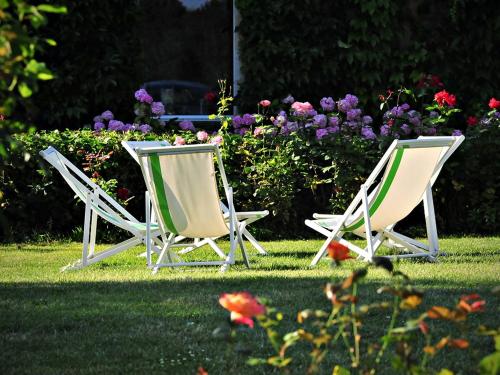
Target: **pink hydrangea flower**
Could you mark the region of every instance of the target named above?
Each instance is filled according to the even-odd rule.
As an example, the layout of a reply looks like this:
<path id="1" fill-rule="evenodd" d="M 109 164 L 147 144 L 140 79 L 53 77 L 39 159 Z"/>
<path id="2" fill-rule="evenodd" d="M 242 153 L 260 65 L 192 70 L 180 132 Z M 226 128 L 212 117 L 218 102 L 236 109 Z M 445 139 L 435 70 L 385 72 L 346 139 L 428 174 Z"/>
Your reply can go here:
<path id="1" fill-rule="evenodd" d="M 198 140 L 202 142 L 205 142 L 208 138 L 209 137 L 207 132 L 205 131 L 198 131 L 196 135 Z"/>
<path id="2" fill-rule="evenodd" d="M 181 136 L 177 136 L 174 142 L 174 145 L 177 146 L 184 145 L 186 144 L 186 140 L 182 137 Z"/>
<path id="3" fill-rule="evenodd" d="M 300 114 L 308 113 L 309 111 L 313 110 L 313 106 L 308 102 L 301 102 L 295 101 L 291 106 L 292 109 L 296 112 Z"/>
<path id="4" fill-rule="evenodd" d="M 221 135 L 218 135 L 214 137 L 211 140 L 211 144 L 217 145 L 221 145 L 223 143 L 223 139 Z"/>
<path id="5" fill-rule="evenodd" d="M 263 135 L 264 131 L 265 130 L 261 127 L 256 127 L 254 130 L 254 131 L 253 135 L 257 137 L 258 136 L 259 136 Z"/>

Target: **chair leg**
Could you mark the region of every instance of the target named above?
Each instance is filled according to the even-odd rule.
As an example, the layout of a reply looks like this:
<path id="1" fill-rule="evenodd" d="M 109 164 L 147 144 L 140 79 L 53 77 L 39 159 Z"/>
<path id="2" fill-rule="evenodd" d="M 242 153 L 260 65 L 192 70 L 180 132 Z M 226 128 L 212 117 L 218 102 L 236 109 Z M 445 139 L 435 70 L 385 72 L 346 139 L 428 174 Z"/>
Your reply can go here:
<path id="1" fill-rule="evenodd" d="M 439 251 L 439 244 L 437 230 L 432 194 L 431 185 L 429 184 L 426 189 L 423 200 L 427 234 L 428 238 L 430 255 L 433 257 L 437 256 Z"/>
<path id="2" fill-rule="evenodd" d="M 365 230 L 367 245 L 368 254 L 369 256 L 367 260 L 371 262 L 373 258 L 374 254 L 374 246 L 370 220 L 368 200 L 367 193 L 367 186 L 363 184 L 361 187 L 362 195 L 363 215 L 364 213 Z"/>
<path id="3" fill-rule="evenodd" d="M 242 234 L 252 245 L 261 255 L 266 255 L 268 254 L 264 249 L 253 236 L 245 227 L 242 232 Z"/>
<path id="4" fill-rule="evenodd" d="M 244 262 L 248 269 L 249 267 L 250 269 L 250 265 L 246 251 L 243 241 L 240 229 L 238 226 L 236 226 L 237 230 L 237 238 L 241 251 Z"/>
<path id="5" fill-rule="evenodd" d="M 83 245 L 82 256 L 82 264 L 84 267 L 87 265 L 88 257 L 90 229 L 91 204 L 91 195 L 88 193 L 86 197 L 86 201 L 84 221 Z"/>

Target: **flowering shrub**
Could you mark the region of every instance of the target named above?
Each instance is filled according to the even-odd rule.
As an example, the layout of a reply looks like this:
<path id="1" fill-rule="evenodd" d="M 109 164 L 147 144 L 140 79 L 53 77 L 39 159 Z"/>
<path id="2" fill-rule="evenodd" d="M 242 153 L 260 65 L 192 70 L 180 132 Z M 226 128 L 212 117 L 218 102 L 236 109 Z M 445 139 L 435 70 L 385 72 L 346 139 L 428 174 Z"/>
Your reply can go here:
<path id="1" fill-rule="evenodd" d="M 129 132 L 130 131 L 139 131 L 145 134 L 154 130 L 159 131 L 165 126 L 165 122 L 160 120 L 160 116 L 165 113 L 164 105 L 160 102 L 153 102 L 152 96 L 144 89 L 138 89 L 134 95 L 137 102 L 134 107 L 134 112 L 136 116 L 134 123 L 127 123 L 114 119 L 113 113 L 109 110 L 104 111 L 101 115 L 98 115 L 93 118 L 94 123 L 93 128 L 97 133 L 104 130 L 113 131 Z"/>
<path id="2" fill-rule="evenodd" d="M 79 167 L 85 168 L 91 155 L 111 155 L 104 163 L 94 162 L 93 170 L 87 170 L 108 193 L 121 199 L 135 216 L 142 217 L 144 209 L 142 176 L 138 167 L 120 145 L 121 140 L 164 139 L 175 145 L 199 143 L 220 144 L 227 176 L 235 192 L 235 203 L 240 210 L 269 209 L 272 213 L 263 224 L 252 227 L 262 239 L 312 235 L 303 225 L 303 220 L 316 212 L 342 212 L 380 158 L 387 145 L 395 138 L 412 138 L 420 134 L 428 134 L 432 127 L 437 135 L 450 135 L 453 130 L 449 124 L 457 122 L 459 95 L 455 99 L 455 107 L 451 107 L 445 100 L 440 104 L 432 99 L 442 87 L 416 89 L 414 98 L 411 91 L 403 89 L 390 92 L 382 98 L 382 112 L 370 119 L 354 95 L 346 95 L 337 100 L 327 96 L 316 103 L 297 101 L 290 95 L 281 101 L 258 103 L 257 113 L 227 116 L 232 97 L 223 92 L 218 98 L 218 112 L 212 117 L 220 120 L 220 130 L 198 129 L 189 121 L 159 127 L 160 131 L 147 127 L 137 128 L 137 124 L 150 125 L 157 115 L 133 122 L 132 129 L 126 130 L 125 123 L 115 119 L 111 111 L 105 111 L 97 119 L 104 125 L 100 130 L 58 131 L 19 136 L 22 145 L 32 156 L 52 144 Z M 500 209 L 496 192 L 500 191 L 500 176 L 490 172 L 500 168 L 498 159 L 491 157 L 491 151 L 500 147 L 500 136 L 498 100 L 492 98 L 481 113 L 467 114 L 467 124 L 463 121 L 467 139 L 445 166 L 434 187 L 437 221 L 441 233 L 497 233 L 500 225 L 498 220 Z M 65 184 L 53 184 L 52 172 L 39 169 L 38 158 L 31 158 L 27 164 L 23 153 L 12 150 L 13 163 L 0 177 L 0 189 L 4 194 L 0 202 L 9 223 L 16 223 L 3 238 L 24 238 L 34 231 L 66 234 L 82 223 L 75 214 L 81 208 Z M 138 90 L 136 105 L 146 108 L 143 113 L 152 111 L 147 92 Z M 419 217 L 411 218 L 404 225 L 424 230 Z M 388 125 L 393 120 L 389 135 L 380 134 L 376 124 Z M 28 211 L 18 207 L 40 207 L 38 216 L 23 215 Z M 101 231 L 110 242 L 119 240 L 116 232 Z M 56 207 L 63 220 L 53 220 L 49 207 Z M 118 189 L 127 189 L 128 194 L 118 194 Z M 412 130 L 408 134 L 404 123 Z"/>
<path id="3" fill-rule="evenodd" d="M 284 334 L 278 332 L 284 316 L 274 308 L 266 306 L 248 292 L 221 295 L 219 303 L 231 313 L 231 337 L 237 337 L 239 324 L 254 328 L 253 316 L 265 333 L 275 353 L 267 358 L 250 357 L 246 363 L 253 366 L 265 366 L 288 370 L 299 367 L 302 358 L 301 351 L 309 351 L 308 374 L 327 372 L 327 362 L 333 363 L 333 374 L 375 374 L 381 370 L 382 364 L 390 362 L 395 371 L 410 374 L 454 374 L 450 370 L 441 368 L 443 360 L 435 360 L 445 347 L 461 350 L 469 349 L 470 344 L 465 335 L 474 331 L 467 323 L 469 315 L 482 312 L 486 307 L 486 302 L 477 294 L 463 295 L 454 307 L 437 306 L 421 309 L 424 293 L 412 285 L 408 276 L 396 270 L 388 258 L 374 257 L 374 264 L 354 271 L 344 280 L 338 281 L 334 278 L 324 286 L 324 293 L 329 305 L 327 309 L 304 309 L 297 313 L 297 329 Z M 370 303 L 364 303 L 360 293 L 365 278 L 371 267 L 380 267 L 386 270 L 391 278 L 391 284 L 378 288 L 377 292 L 382 298 Z M 382 321 L 370 319 L 375 311 L 385 311 L 391 318 L 383 337 L 379 338 L 362 332 L 369 332 L 372 325 L 381 325 Z M 333 265 L 339 266 L 343 260 L 348 259 L 348 248 L 334 241 L 328 248 Z M 493 370 L 498 364 L 498 358 L 491 354 L 481 362 L 481 366 Z M 500 337 L 497 331 L 481 327 L 478 333 Z M 442 335 L 444 327 L 448 332 Z M 454 363 L 446 363 L 450 368 Z"/>

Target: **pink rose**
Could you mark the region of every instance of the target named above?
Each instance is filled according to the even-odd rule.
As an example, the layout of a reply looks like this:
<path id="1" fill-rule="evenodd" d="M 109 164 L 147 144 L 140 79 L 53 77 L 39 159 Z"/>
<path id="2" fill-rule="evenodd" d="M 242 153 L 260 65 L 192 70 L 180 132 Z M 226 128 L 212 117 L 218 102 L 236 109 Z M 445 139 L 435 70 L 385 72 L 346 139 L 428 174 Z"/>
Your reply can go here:
<path id="1" fill-rule="evenodd" d="M 202 142 L 205 142 L 208 138 L 208 133 L 205 131 L 198 131 L 196 135 L 198 140 Z"/>
<path id="2" fill-rule="evenodd" d="M 306 113 L 311 110 L 313 110 L 313 106 L 308 102 L 304 102 L 304 103 L 296 101 L 296 102 L 293 103 L 291 107 L 293 109 L 298 113 Z"/>
<path id="3" fill-rule="evenodd" d="M 184 145 L 186 144 L 186 142 L 184 138 L 180 136 L 177 136 L 174 142 L 174 144 L 175 146 Z"/>
<path id="4" fill-rule="evenodd" d="M 263 107 L 267 107 L 270 106 L 271 102 L 268 100 L 262 100 L 258 103 Z"/>
<path id="5" fill-rule="evenodd" d="M 223 140 L 222 136 L 218 135 L 214 137 L 213 137 L 211 141 L 211 144 L 217 145 L 221 145 L 223 141 Z"/>
<path id="6" fill-rule="evenodd" d="M 262 135 L 264 133 L 264 129 L 261 127 L 256 127 L 254 130 L 254 131 L 253 135 L 257 137 L 258 136 Z"/>

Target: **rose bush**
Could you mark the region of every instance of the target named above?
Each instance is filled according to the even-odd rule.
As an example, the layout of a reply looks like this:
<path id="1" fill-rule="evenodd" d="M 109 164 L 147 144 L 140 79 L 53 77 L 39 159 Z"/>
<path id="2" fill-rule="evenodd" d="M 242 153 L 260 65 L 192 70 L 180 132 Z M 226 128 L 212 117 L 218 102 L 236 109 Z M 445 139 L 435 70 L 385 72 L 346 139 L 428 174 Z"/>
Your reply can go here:
<path id="1" fill-rule="evenodd" d="M 317 103 L 297 102 L 291 95 L 266 107 L 259 103 L 260 113 L 248 113 L 232 117 L 225 115 L 233 99 L 223 94 L 219 96 L 219 112 L 213 117 L 221 121 L 220 130 L 198 129 L 190 121 L 162 124 L 158 114 L 161 108 L 154 109 L 147 92 L 139 90 L 136 94 L 141 115 L 130 123 L 114 119 L 113 113 L 108 110 L 95 118 L 94 130 L 41 132 L 17 137 L 31 156 L 26 164 L 24 154 L 12 151 L 12 162 L 0 177 L 2 196 L 0 205 L 10 224 L 2 238 L 6 240 L 25 240 L 40 232 L 67 235 L 76 230 L 74 238 L 79 239 L 83 206 L 75 201 L 70 190 L 51 168 L 43 168 L 37 155 L 39 151 L 52 144 L 80 168 L 92 167 L 86 171 L 115 198 L 119 189 L 128 189 L 128 198 L 122 200 L 135 216 L 143 217 L 143 197 L 144 187 L 140 169 L 120 145 L 120 140 L 165 139 L 174 145 L 209 143 L 220 145 L 227 175 L 235 193 L 236 205 L 240 210 L 269 209 L 273 214 L 252 228 L 262 238 L 286 238 L 311 235 L 302 222 L 314 212 L 342 212 L 393 138 L 413 138 L 421 134 L 435 134 L 448 135 L 455 131 L 449 125 L 459 114 L 460 96 L 455 97 L 454 106 L 434 100 L 435 91 L 414 101 L 412 91 L 401 89 L 381 97 L 381 113 L 369 115 L 364 112 L 358 98 L 350 93 L 335 101 L 332 97 L 325 97 Z M 482 113 L 466 114 L 469 118 L 462 128 L 468 138 L 445 166 L 435 186 L 435 203 L 439 230 L 443 233 L 497 233 L 500 228 L 498 219 L 500 208 L 496 197 L 500 187 L 500 177 L 490 172 L 500 168 L 496 158 L 491 157 L 491 152 L 500 146 L 499 113 L 495 98 Z M 411 217 L 401 224 L 407 228 L 414 226 L 422 233 L 424 228 L 420 216 Z M 118 240 L 116 232 L 99 231 L 105 240 Z M 376 127 L 377 118 L 381 119 L 381 128 Z"/>

